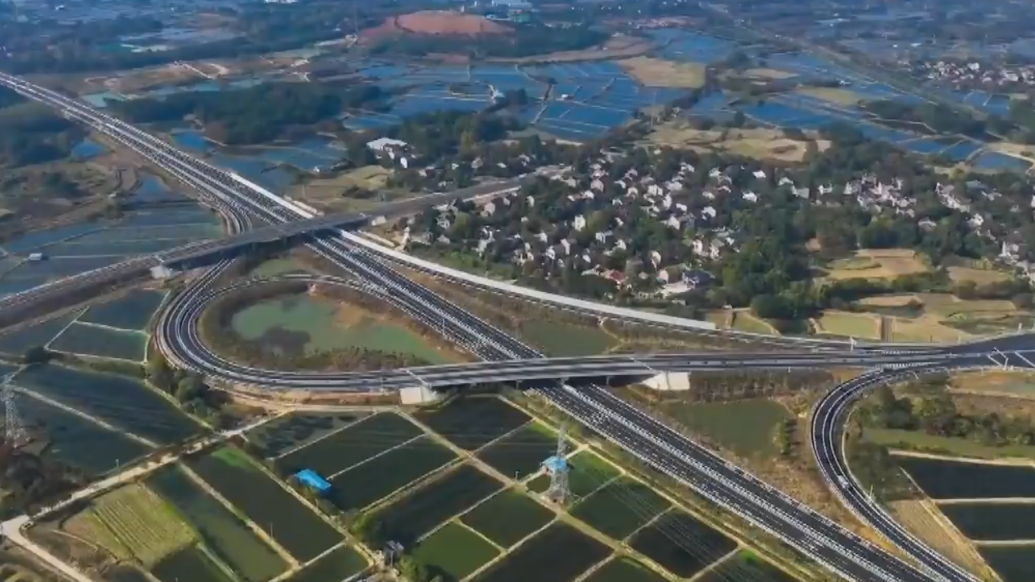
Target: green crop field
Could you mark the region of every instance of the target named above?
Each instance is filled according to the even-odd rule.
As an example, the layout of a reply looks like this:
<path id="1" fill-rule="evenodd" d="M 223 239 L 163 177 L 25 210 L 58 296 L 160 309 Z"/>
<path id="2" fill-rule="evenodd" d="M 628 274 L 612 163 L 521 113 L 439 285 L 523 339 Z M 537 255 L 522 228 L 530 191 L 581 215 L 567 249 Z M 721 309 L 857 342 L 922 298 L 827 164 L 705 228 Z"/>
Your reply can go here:
<path id="1" fill-rule="evenodd" d="M 288 578 L 288 582 L 336 582 L 345 580 L 363 571 L 368 565 L 367 560 L 354 548 L 347 546 L 342 546 L 323 556 Z"/>
<path id="2" fill-rule="evenodd" d="M 571 514 L 603 533 L 617 540 L 623 540 L 652 519 L 670 508 L 670 503 L 646 485 L 625 477 L 620 478 L 575 505 L 571 510 Z"/>
<path id="3" fill-rule="evenodd" d="M 419 411 L 414 414 L 415 418 L 457 446 L 466 450 L 475 450 L 517 428 L 531 419 L 525 413 L 495 397 L 468 397 L 455 400 L 440 408 L 428 411 Z"/>
<path id="4" fill-rule="evenodd" d="M 293 473 L 308 468 L 327 478 L 342 470 L 349 468 L 391 448 L 423 434 L 418 427 L 401 416 L 391 413 L 381 413 L 368 418 L 311 445 L 295 451 L 279 459 L 277 463 L 282 470 Z"/>
<path id="5" fill-rule="evenodd" d="M 114 329 L 76 322 L 69 326 L 51 343 L 50 348 L 56 351 L 82 355 L 126 360 L 136 362 L 140 362 L 144 359 L 147 340 L 147 335 L 141 332 Z"/>
<path id="6" fill-rule="evenodd" d="M 638 532 L 630 541 L 630 546 L 653 560 L 671 573 L 681 578 L 689 578 L 737 548 L 737 543 L 709 527 L 688 514 L 678 511 L 672 511 L 661 517 Z M 677 543 L 671 532 L 679 532 L 678 539 L 692 538 L 694 542 L 688 546 L 685 542 Z"/>
<path id="7" fill-rule="evenodd" d="M 615 558 L 588 576 L 584 582 L 666 582 L 666 578 L 635 561 L 627 558 Z"/>
<path id="8" fill-rule="evenodd" d="M 537 423 L 532 423 L 520 428 L 477 453 L 479 458 L 508 477 L 523 478 L 538 470 L 542 463 L 556 452 L 556 436 L 547 428 Z"/>
<path id="9" fill-rule="evenodd" d="M 162 291 L 140 290 L 131 290 L 124 296 L 108 302 L 92 305 L 77 321 L 102 325 L 129 330 L 142 331 L 147 327 L 152 317 L 164 299 L 166 294 Z"/>
<path id="10" fill-rule="evenodd" d="M 407 546 L 411 545 L 432 529 L 502 488 L 503 484 L 473 466 L 465 464 L 404 497 L 377 514 L 390 538 Z"/>
<path id="11" fill-rule="evenodd" d="M 522 493 L 514 490 L 507 490 L 482 503 L 461 517 L 461 522 L 477 531 L 501 547 L 508 548 L 549 523 L 555 518 L 555 513 Z"/>
<path id="12" fill-rule="evenodd" d="M 521 335 L 534 344 L 540 347 L 547 355 L 557 357 L 596 355 L 604 353 L 616 344 L 615 340 L 600 328 L 539 319 L 533 319 L 522 323 L 521 330 Z"/>
<path id="13" fill-rule="evenodd" d="M 797 579 L 769 563 L 755 556 L 746 550 L 742 550 L 724 560 L 696 579 L 700 582 L 728 582 L 732 580 L 751 580 L 755 582 L 797 582 Z"/>
<path id="14" fill-rule="evenodd" d="M 724 403 L 672 403 L 663 405 L 663 412 L 692 431 L 700 434 L 741 456 L 770 456 L 776 454 L 773 436 L 778 424 L 791 418 L 790 412 L 779 403 L 762 399 L 753 399 L 743 401 Z"/>
<path id="15" fill-rule="evenodd" d="M 189 546 L 169 556 L 154 566 L 150 571 L 162 582 L 233 582 L 198 546 Z"/>
<path id="16" fill-rule="evenodd" d="M 82 417 L 23 394 L 13 393 L 18 409 L 27 425 L 41 428 L 45 431 L 48 444 L 44 455 L 79 469 L 88 474 L 101 474 L 115 469 L 122 464 L 127 464 L 152 451 L 150 447 L 121 433 L 110 430 Z"/>
<path id="17" fill-rule="evenodd" d="M 367 412 L 315 413 L 292 413 L 273 420 L 247 432 L 246 436 L 249 441 L 264 452 L 264 456 L 268 458 L 278 457 L 295 448 L 299 448 L 334 431 L 366 417 Z"/>
<path id="18" fill-rule="evenodd" d="M 220 494 L 300 561 L 308 561 L 342 541 L 343 536 L 262 471 L 243 452 L 231 447 L 224 447 L 212 453 L 189 461 L 190 467 L 195 471 Z"/>
<path id="19" fill-rule="evenodd" d="M 182 441 L 201 432 L 204 428 L 185 414 L 173 403 L 136 381 L 122 376 L 82 371 L 55 365 L 43 365 L 26 369 L 15 377 L 13 383 L 31 392 L 38 393 L 130 432 L 160 444 L 168 444 Z"/>
<path id="20" fill-rule="evenodd" d="M 262 582 L 278 575 L 287 569 L 287 563 L 237 516 L 192 480 L 178 466 L 170 466 L 159 470 L 149 476 L 145 483 L 170 503 L 196 530 L 212 552 L 231 568 L 246 582 Z"/>
<path id="21" fill-rule="evenodd" d="M 550 526 L 512 551 L 503 559 L 495 563 L 475 578 L 476 582 L 526 582 L 531 579 L 540 582 L 568 582 L 576 578 L 594 565 L 606 559 L 611 553 L 611 549 L 567 524 L 557 522 Z"/>
<path id="22" fill-rule="evenodd" d="M 590 451 L 582 451 L 569 459 L 569 489 L 576 499 L 589 495 L 620 475 L 619 470 L 612 465 Z M 539 493 L 545 492 L 549 486 L 550 476 L 543 474 L 529 483 L 529 489 Z"/>
<path id="23" fill-rule="evenodd" d="M 65 522 L 64 529 L 84 539 L 97 543 L 122 560 L 134 559 L 149 567 L 182 548 L 193 544 L 197 540 L 194 531 L 156 494 L 146 487 L 138 484 L 129 484 L 118 488 L 93 500 L 88 507 Z"/>
<path id="24" fill-rule="evenodd" d="M 361 509 L 387 496 L 401 488 L 457 458 L 453 452 L 425 436 L 400 446 L 369 461 L 346 471 L 330 481 L 333 487 L 328 498 L 341 510 Z"/>
<path id="25" fill-rule="evenodd" d="M 499 555 L 500 551 L 475 533 L 455 523 L 449 523 L 425 539 L 415 548 L 414 555 L 419 561 L 427 565 L 432 576 L 442 576 L 444 582 L 456 582 L 466 577 Z"/>

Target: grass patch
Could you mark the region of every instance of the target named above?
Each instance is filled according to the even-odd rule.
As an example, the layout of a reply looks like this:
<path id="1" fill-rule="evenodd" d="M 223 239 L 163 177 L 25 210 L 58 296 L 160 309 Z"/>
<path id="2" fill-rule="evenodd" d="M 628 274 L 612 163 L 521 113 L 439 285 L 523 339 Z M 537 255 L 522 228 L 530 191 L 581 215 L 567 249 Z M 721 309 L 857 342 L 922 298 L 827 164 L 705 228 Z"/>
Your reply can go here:
<path id="1" fill-rule="evenodd" d="M 817 98 L 835 104 L 850 107 L 857 105 L 864 99 L 862 95 L 847 89 L 828 87 L 803 87 L 796 90 L 796 93 Z"/>
<path id="2" fill-rule="evenodd" d="M 547 355 L 556 357 L 596 355 L 604 353 L 615 345 L 613 338 L 599 328 L 537 319 L 522 323 L 521 332 L 523 336 L 541 348 Z"/>
<path id="3" fill-rule="evenodd" d="M 836 280 L 856 278 L 875 279 L 893 279 L 903 275 L 922 273 L 929 271 L 927 265 L 918 257 L 914 251 L 907 249 L 865 249 L 856 251 L 854 257 L 836 260 L 831 263 L 827 277 Z"/>
<path id="4" fill-rule="evenodd" d="M 705 79 L 705 65 L 697 63 L 678 62 L 647 57 L 634 57 L 617 61 L 629 74 L 646 86 L 661 87 L 698 88 L 703 86 Z"/>
<path id="5" fill-rule="evenodd" d="M 701 434 L 723 447 L 727 448 L 740 456 L 771 456 L 777 453 L 773 439 L 774 432 L 778 425 L 792 417 L 789 411 L 778 403 L 762 398 L 725 403 L 671 403 L 662 405 L 665 414 L 691 430 Z"/>
<path id="6" fill-rule="evenodd" d="M 816 329 L 816 333 L 866 339 L 879 340 L 881 336 L 880 331 L 880 317 L 872 315 L 828 310 L 823 312 L 820 318 L 814 320 Z"/>
<path id="7" fill-rule="evenodd" d="M 931 435 L 923 432 L 894 429 L 867 428 L 864 433 L 864 438 L 871 442 L 895 448 L 945 454 L 953 456 L 987 459 L 996 459 L 1012 457 L 1035 459 L 1035 446 L 1025 445 L 988 446 L 965 439 Z"/>
<path id="8" fill-rule="evenodd" d="M 696 579 L 700 582 L 728 582 L 734 580 L 749 580 L 753 582 L 797 582 L 796 578 L 748 551 L 742 550 L 724 560 Z"/>
<path id="9" fill-rule="evenodd" d="M 152 566 L 167 556 L 195 542 L 196 538 L 193 531 L 162 498 L 143 485 L 131 484 L 120 487 L 93 500 L 87 509 L 70 518 L 64 525 L 64 529 L 80 537 L 97 543 L 122 560 L 135 559 L 147 567 Z"/>
<path id="10" fill-rule="evenodd" d="M 287 273 L 300 272 L 311 272 L 303 263 L 293 258 L 274 258 L 263 262 L 249 271 L 249 276 L 256 277 L 273 277 Z"/>
<path id="11" fill-rule="evenodd" d="M 575 505 L 569 513 L 601 532 L 617 540 L 623 540 L 652 519 L 664 512 L 671 506 L 669 502 L 643 483 L 621 476 L 617 481 L 613 482 Z"/>
<path id="12" fill-rule="evenodd" d="M 993 269 L 985 269 L 961 266 L 949 266 L 948 270 L 951 281 L 958 283 L 970 281 L 982 286 L 1009 280 L 1010 275 L 1002 271 Z"/>
<path id="13" fill-rule="evenodd" d="M 414 551 L 415 557 L 428 567 L 432 576 L 441 576 L 445 582 L 455 582 L 463 579 L 499 555 L 500 551 L 480 536 L 458 524 L 449 523 L 421 542 Z"/>
<path id="14" fill-rule="evenodd" d="M 908 319 L 896 317 L 890 318 L 891 324 L 890 340 L 897 342 L 920 342 L 955 343 L 968 338 L 968 334 L 960 330 L 944 325 L 936 316 L 926 315 L 915 319 Z"/>
<path id="15" fill-rule="evenodd" d="M 749 311 L 743 310 L 738 310 L 733 313 L 732 329 L 745 332 L 772 335 L 779 335 L 777 331 L 769 324 L 763 320 L 752 315 Z"/>
<path id="16" fill-rule="evenodd" d="M 770 129 L 746 129 L 704 130 L 696 129 L 686 121 L 678 120 L 660 125 L 647 137 L 651 142 L 675 148 L 694 150 L 701 153 L 710 152 L 728 153 L 757 159 L 797 163 L 802 161 L 807 151 L 809 143 L 814 143 L 819 151 L 823 151 L 830 147 L 830 141 L 819 139 L 798 140 L 787 138 L 782 131 Z"/>
<path id="17" fill-rule="evenodd" d="M 979 573 L 988 569 L 981 556 L 969 541 L 958 533 L 947 528 L 944 520 L 937 516 L 939 508 L 927 499 L 910 499 L 889 502 L 888 506 L 895 520 L 906 528 L 935 550 L 972 572 Z"/>
<path id="18" fill-rule="evenodd" d="M 507 490 L 486 501 L 464 515 L 460 519 L 464 524 L 477 531 L 501 547 L 508 548 L 544 526 L 554 519 L 555 515 L 552 511 L 520 492 L 513 490 Z"/>

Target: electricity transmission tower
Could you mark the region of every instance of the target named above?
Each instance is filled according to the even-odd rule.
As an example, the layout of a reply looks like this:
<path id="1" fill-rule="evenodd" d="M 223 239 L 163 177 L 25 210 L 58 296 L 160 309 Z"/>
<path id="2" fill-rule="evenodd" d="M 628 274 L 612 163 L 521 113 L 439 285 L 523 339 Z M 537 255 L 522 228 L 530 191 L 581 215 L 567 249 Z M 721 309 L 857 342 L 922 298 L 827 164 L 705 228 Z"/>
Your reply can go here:
<path id="1" fill-rule="evenodd" d="M 569 466 L 564 456 L 566 447 L 566 428 L 563 424 L 559 431 L 555 455 L 542 462 L 550 477 L 550 484 L 544 495 L 548 499 L 559 504 L 564 504 L 570 496 L 569 481 Z"/>
<path id="2" fill-rule="evenodd" d="M 6 443 L 12 447 L 18 447 L 28 442 L 29 438 L 28 432 L 23 423 L 16 404 L 16 393 L 9 383 L 5 382 L 2 388 L 2 396 L 4 408 L 4 438 Z"/>

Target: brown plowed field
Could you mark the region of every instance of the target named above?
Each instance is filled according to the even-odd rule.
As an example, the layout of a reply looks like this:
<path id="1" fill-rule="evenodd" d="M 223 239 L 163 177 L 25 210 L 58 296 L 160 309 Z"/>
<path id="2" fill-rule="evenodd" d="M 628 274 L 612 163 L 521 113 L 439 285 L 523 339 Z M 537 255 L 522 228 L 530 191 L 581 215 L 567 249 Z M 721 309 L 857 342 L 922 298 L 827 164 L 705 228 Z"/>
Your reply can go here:
<path id="1" fill-rule="evenodd" d="M 387 18 L 381 26 L 361 32 L 361 37 L 367 40 L 393 34 L 449 35 L 469 36 L 509 34 L 514 31 L 508 27 L 491 21 L 479 16 L 465 14 L 453 11 L 420 11 L 414 13 Z"/>

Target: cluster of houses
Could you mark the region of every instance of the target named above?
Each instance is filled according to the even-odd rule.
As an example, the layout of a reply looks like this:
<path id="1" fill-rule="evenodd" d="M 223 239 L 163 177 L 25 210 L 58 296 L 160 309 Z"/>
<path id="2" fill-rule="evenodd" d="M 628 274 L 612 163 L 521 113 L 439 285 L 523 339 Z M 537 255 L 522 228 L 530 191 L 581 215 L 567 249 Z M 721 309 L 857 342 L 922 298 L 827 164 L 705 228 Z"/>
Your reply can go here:
<path id="1" fill-rule="evenodd" d="M 968 62 L 964 63 L 940 60 L 935 62 L 924 62 L 913 66 L 914 72 L 930 80 L 942 83 L 971 86 L 979 84 L 997 86 L 1028 85 L 1035 85 L 1035 66 L 1025 65 L 1004 66 L 1000 65 L 984 65 L 978 62 Z"/>
<path id="2" fill-rule="evenodd" d="M 908 193 L 901 179 L 883 180 L 870 173 L 842 184 L 800 185 L 788 175 L 769 175 L 764 169 L 746 170 L 740 166 L 707 169 L 703 180 L 693 165 L 683 161 L 668 179 L 657 179 L 648 173 L 631 168 L 617 178 L 610 170 L 610 161 L 604 157 L 591 164 L 586 175 L 575 176 L 570 168 L 555 173 L 549 178 L 566 186 L 569 193 L 552 203 L 561 208 L 558 224 L 525 227 L 533 210 L 544 201 L 521 191 L 483 203 L 478 209 L 479 219 L 475 239 L 449 240 L 459 211 L 450 204 L 438 208 L 435 233 L 405 231 L 403 244 L 460 244 L 483 257 L 488 253 L 519 266 L 531 264 L 548 274 L 573 265 L 579 272 L 613 281 L 619 287 L 631 285 L 630 272 L 650 284 L 638 285 L 664 297 L 707 286 L 713 278 L 706 272 L 738 249 L 743 241 L 730 219 L 734 210 L 767 203 L 765 197 L 780 189 L 818 206 L 841 207 L 854 204 L 873 214 L 915 217 L 918 199 Z M 977 196 L 993 202 L 1002 195 L 978 182 L 970 182 L 963 193 L 950 184 L 938 184 L 933 196 L 943 205 L 968 216 L 967 223 L 978 234 L 994 241 L 990 217 L 975 210 Z M 671 230 L 671 238 L 680 242 L 678 250 L 635 247 L 633 219 L 644 214 Z M 925 232 L 938 226 L 931 218 L 922 217 L 916 222 Z M 642 268 L 628 269 L 629 262 L 637 262 Z M 1004 261 L 1013 247 L 1004 245 Z M 1012 265 L 1020 261 L 1017 248 Z"/>

